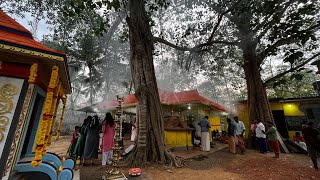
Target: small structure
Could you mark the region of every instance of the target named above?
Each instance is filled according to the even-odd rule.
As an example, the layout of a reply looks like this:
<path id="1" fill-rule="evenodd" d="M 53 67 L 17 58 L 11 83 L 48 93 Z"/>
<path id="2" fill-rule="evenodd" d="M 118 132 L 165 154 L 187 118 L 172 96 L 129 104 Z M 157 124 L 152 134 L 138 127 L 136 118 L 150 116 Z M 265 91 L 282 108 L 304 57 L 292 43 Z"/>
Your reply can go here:
<path id="1" fill-rule="evenodd" d="M 276 124 L 278 130 L 282 137 L 287 138 L 293 139 L 293 137 L 296 131 L 301 131 L 303 121 L 305 120 L 314 122 L 317 127 L 320 123 L 320 97 L 305 97 L 303 98 L 291 98 L 285 99 L 281 98 L 269 99 L 270 104 L 274 120 Z M 250 129 L 251 122 L 249 119 L 248 114 L 247 101 L 240 101 L 235 104 L 238 113 L 239 119 L 243 121 L 246 127 L 246 129 Z M 248 133 L 245 134 L 248 135 Z"/>
<path id="2" fill-rule="evenodd" d="M 222 131 L 224 128 L 224 122 L 222 112 L 226 111 L 224 107 L 200 95 L 198 91 L 194 90 L 178 92 L 172 92 L 160 89 L 159 90 L 160 101 L 163 109 L 163 115 L 165 122 L 165 129 L 166 145 L 172 148 L 179 149 L 192 149 L 193 145 L 193 136 L 192 136 L 195 126 L 197 129 L 197 122 L 206 115 L 210 116 L 209 117 L 209 121 L 211 125 L 211 130 L 217 130 Z M 88 107 L 81 108 L 77 111 L 92 112 L 103 112 L 114 111 L 117 105 L 117 101 L 115 100 L 110 102 L 101 102 Z M 124 97 L 124 101 L 123 105 L 124 109 L 124 112 L 131 114 L 136 113 L 136 109 L 137 101 L 135 95 L 131 94 Z M 85 111 L 91 109 L 95 111 Z"/>
<path id="3" fill-rule="evenodd" d="M 7 179 L 13 176 L 23 175 L 25 177 L 35 177 L 43 179 L 59 179 L 63 176 L 67 179 L 72 179 L 73 172 L 63 168 L 73 168 L 74 162 L 72 159 L 62 162 L 59 157 L 54 154 L 46 152 L 46 147 L 50 146 L 57 113 L 60 101 L 63 105 L 56 139 L 59 139 L 59 132 L 63 120 L 63 116 L 66 105 L 66 95 L 71 93 L 71 88 L 65 54 L 49 48 L 34 40 L 30 32 L 2 11 L 0 9 L 0 115 L 0 170 L 2 179 Z"/>

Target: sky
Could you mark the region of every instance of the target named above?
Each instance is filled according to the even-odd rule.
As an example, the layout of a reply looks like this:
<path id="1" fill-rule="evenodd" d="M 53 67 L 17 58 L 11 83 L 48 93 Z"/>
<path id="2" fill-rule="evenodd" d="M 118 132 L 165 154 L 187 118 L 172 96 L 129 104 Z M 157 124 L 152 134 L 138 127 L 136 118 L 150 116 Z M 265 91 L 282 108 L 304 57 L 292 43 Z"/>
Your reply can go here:
<path id="1" fill-rule="evenodd" d="M 43 36 L 49 34 L 50 32 L 51 31 L 47 28 L 50 27 L 46 24 L 45 20 L 41 20 L 38 25 L 38 28 L 36 33 L 34 34 L 33 32 L 33 37 L 38 40 L 41 40 Z M 13 18 L 19 23 L 23 26 L 30 31 L 32 29 L 29 23 L 29 21 L 30 23 L 33 19 L 29 13 L 24 15 L 26 16 L 23 18 L 17 16 L 11 15 L 12 19 Z"/>

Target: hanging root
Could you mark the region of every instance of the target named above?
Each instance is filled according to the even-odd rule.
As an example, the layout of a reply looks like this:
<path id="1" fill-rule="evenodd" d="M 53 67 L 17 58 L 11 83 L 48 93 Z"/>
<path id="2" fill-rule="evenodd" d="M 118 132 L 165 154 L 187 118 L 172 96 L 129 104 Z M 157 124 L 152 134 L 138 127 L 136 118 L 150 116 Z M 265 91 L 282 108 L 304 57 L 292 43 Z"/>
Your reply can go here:
<path id="1" fill-rule="evenodd" d="M 185 165 L 181 159 L 173 154 L 170 150 L 166 149 L 165 147 L 159 149 L 158 151 L 161 151 L 161 149 L 164 151 L 164 159 L 159 159 L 159 154 L 155 152 L 153 154 L 152 152 L 152 157 L 148 162 L 146 154 L 144 153 L 145 147 L 141 147 L 141 149 L 139 148 L 135 148 L 133 151 L 126 159 L 121 165 L 121 166 L 138 167 L 142 168 L 146 167 L 146 165 L 147 163 L 164 164 L 168 165 L 169 168 L 176 167 L 182 167 Z"/>
<path id="2" fill-rule="evenodd" d="M 176 156 L 171 152 L 167 149 L 165 149 L 165 155 L 170 168 L 174 165 L 174 167 L 183 167 L 184 165 L 184 164 L 179 157 Z"/>

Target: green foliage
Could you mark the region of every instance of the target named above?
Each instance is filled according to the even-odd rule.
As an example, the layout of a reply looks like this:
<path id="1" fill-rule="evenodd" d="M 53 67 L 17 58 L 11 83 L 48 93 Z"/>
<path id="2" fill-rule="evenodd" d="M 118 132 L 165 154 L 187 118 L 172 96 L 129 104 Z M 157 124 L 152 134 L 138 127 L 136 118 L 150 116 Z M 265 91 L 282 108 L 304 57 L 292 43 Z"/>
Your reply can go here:
<path id="1" fill-rule="evenodd" d="M 290 49 L 287 53 L 286 51 L 285 57 L 283 61 L 286 62 L 290 62 L 288 63 L 292 64 L 296 62 L 302 58 L 303 56 L 303 52 L 299 51 L 296 51 L 296 49 Z"/>
<path id="2" fill-rule="evenodd" d="M 284 76 L 279 80 L 273 83 L 272 87 L 267 87 L 269 97 L 290 98 L 306 97 L 313 96 L 317 96 L 317 92 L 313 89 L 312 83 L 320 79 L 313 74 L 314 73 L 310 73 L 310 70 L 306 69 L 305 70 L 301 70 L 298 74 L 294 73 L 288 74 Z"/>

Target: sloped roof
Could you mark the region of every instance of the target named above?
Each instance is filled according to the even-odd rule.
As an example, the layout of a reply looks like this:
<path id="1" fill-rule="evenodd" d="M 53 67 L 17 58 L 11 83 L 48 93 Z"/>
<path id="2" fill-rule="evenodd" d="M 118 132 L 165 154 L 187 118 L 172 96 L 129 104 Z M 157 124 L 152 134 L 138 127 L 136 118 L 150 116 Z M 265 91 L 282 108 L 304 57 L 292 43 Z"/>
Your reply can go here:
<path id="1" fill-rule="evenodd" d="M 32 34 L 25 28 L 14 20 L 1 10 L 0 11 L 0 26 L 2 26 L 13 29 L 14 30 L 16 30 L 26 34 L 27 36 L 31 36 L 32 38 Z"/>
<path id="2" fill-rule="evenodd" d="M 38 42 L 34 40 L 30 31 L 29 31 L 9 16 L 1 10 L 0 11 L 0 43 L 26 49 L 51 54 L 51 55 L 64 56 L 64 53 L 55 50 L 47 47 Z"/>
<path id="3" fill-rule="evenodd" d="M 68 66 L 66 60 L 66 55 L 63 53 L 50 48 L 33 39 L 31 32 L 29 31 L 1 10 L 0 11 L 0 53 L 10 53 L 14 58 L 9 58 L 5 61 L 24 64 L 28 64 L 37 63 L 41 65 L 41 69 L 46 72 L 50 74 L 50 71 L 45 71 L 50 69 L 52 65 L 57 65 L 59 68 L 60 79 L 62 83 L 64 90 L 66 94 L 71 94 L 71 87 L 68 69 Z"/>
<path id="4" fill-rule="evenodd" d="M 216 109 L 220 111 L 226 111 L 226 110 L 223 106 L 208 99 L 200 95 L 198 91 L 196 90 L 185 91 L 179 92 L 172 92 L 160 89 L 159 88 L 160 103 L 166 105 L 175 105 L 193 103 L 197 103 L 209 106 L 210 107 Z M 114 100 L 110 102 L 106 102 L 104 101 L 91 106 L 94 106 L 99 110 L 108 110 L 116 108 L 118 105 L 118 101 Z M 124 97 L 123 107 L 129 107 L 136 106 L 137 102 L 136 96 L 132 94 Z M 84 111 L 89 108 L 85 107 L 78 110 L 79 111 Z"/>

